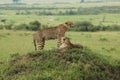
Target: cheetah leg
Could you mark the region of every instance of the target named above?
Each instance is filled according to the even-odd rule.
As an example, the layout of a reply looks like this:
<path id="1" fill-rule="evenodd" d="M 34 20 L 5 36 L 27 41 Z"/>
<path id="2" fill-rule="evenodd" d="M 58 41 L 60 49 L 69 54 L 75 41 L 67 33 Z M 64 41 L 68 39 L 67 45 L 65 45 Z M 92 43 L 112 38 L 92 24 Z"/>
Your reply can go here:
<path id="1" fill-rule="evenodd" d="M 58 36 L 57 47 L 59 48 L 61 44 L 61 37 L 64 37 L 64 35 L 59 34 Z"/>
<path id="2" fill-rule="evenodd" d="M 37 42 L 37 50 L 42 50 L 44 47 L 45 43 L 45 39 L 43 38 L 41 39 Z"/>

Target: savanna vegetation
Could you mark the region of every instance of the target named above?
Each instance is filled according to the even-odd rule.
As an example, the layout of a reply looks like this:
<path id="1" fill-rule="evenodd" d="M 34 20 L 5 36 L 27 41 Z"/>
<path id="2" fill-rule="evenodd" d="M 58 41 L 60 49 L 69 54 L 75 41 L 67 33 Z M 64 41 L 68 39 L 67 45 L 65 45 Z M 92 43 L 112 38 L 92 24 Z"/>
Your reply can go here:
<path id="1" fill-rule="evenodd" d="M 116 65 L 120 63 L 119 61 L 116 61 L 116 64 L 112 65 L 104 59 L 101 55 L 97 54 L 93 54 L 89 49 L 85 48 L 84 50 L 77 49 L 73 49 L 65 52 L 63 53 L 59 53 L 55 50 L 38 52 L 31 52 L 26 55 L 22 56 L 21 56 L 18 54 L 14 54 L 10 60 L 9 63 L 7 63 L 1 66 L 0 68 L 2 68 L 0 75 L 1 75 L 0 79 L 5 80 L 84 80 L 106 80 L 119 80 L 120 76 L 119 77 L 120 72 L 119 69 L 120 65 Z"/>
<path id="2" fill-rule="evenodd" d="M 120 80 L 120 45 L 119 47 L 120 40 L 120 17 L 119 19 L 120 13 L 120 2 L 111 2 L 109 3 L 83 3 L 79 4 L 77 3 L 73 4 L 69 3 L 49 3 L 51 4 L 46 3 L 47 7 L 42 3 L 34 4 L 21 4 L 17 3 L 11 4 L 0 4 L 0 80 Z M 85 46 L 83 50 L 79 49 L 75 49 L 69 50 L 63 53 L 57 52 L 57 40 L 50 40 L 45 43 L 45 49 L 42 51 L 34 51 L 33 40 L 33 35 L 37 30 L 45 28 L 54 26 L 65 22 L 66 21 L 72 21 L 75 23 L 74 27 L 70 28 L 66 35 L 66 36 L 70 37 L 73 43 L 79 43 Z"/>

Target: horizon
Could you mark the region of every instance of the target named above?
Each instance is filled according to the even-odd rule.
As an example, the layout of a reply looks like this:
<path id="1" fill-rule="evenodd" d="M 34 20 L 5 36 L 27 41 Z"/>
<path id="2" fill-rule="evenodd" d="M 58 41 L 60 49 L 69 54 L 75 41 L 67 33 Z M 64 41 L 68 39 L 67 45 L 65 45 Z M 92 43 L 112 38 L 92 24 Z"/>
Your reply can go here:
<path id="1" fill-rule="evenodd" d="M 18 2 L 23 3 L 52 3 L 59 2 L 57 3 L 61 2 L 65 3 L 68 2 L 73 3 L 77 3 L 81 1 L 79 0 L 73 0 L 75 1 L 71 0 L 21 0 Z M 108 1 L 106 2 L 112 2 L 110 1 L 114 2 L 118 1 L 119 3 L 120 0 L 85 0 L 86 3 L 87 1 L 90 2 L 94 1 L 95 3 L 95 1 L 97 2 L 101 1 L 104 2 Z M 0 4 L 13 3 L 13 0 L 0 0 Z"/>

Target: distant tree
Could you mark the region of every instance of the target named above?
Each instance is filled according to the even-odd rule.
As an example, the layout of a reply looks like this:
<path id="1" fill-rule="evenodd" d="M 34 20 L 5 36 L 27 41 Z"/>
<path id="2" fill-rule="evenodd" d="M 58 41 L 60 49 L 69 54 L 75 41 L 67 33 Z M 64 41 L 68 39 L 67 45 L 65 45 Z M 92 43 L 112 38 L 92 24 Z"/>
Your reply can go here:
<path id="1" fill-rule="evenodd" d="M 84 0 L 79 1 L 82 3 L 84 3 Z"/>
<path id="2" fill-rule="evenodd" d="M 35 31 L 41 28 L 41 23 L 38 21 L 32 21 L 34 22 L 30 22 L 28 27 L 26 27 L 27 30 L 31 30 Z"/>
<path id="3" fill-rule="evenodd" d="M 6 21 L 6 19 L 2 19 L 1 22 L 5 23 Z"/>
<path id="4" fill-rule="evenodd" d="M 14 3 L 18 3 L 20 0 L 13 0 Z"/>

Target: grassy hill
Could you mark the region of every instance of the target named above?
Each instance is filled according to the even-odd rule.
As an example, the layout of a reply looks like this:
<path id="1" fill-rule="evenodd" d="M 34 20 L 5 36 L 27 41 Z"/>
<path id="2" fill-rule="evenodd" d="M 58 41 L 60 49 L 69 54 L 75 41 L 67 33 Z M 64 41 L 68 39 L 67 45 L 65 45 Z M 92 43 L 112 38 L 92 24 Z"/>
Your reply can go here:
<path id="1" fill-rule="evenodd" d="M 82 49 L 84 50 L 79 49 L 75 49 L 69 50 L 63 53 L 61 53 L 56 50 L 45 51 L 37 52 L 31 52 L 25 55 L 19 56 L 21 55 L 17 54 L 12 55 L 11 59 L 6 63 L 0 64 L 0 80 L 119 80 L 120 78 L 120 61 L 115 61 L 117 62 L 113 64 L 109 64 L 106 59 L 104 59 L 101 55 L 95 54 L 90 50 L 86 48 Z"/>

